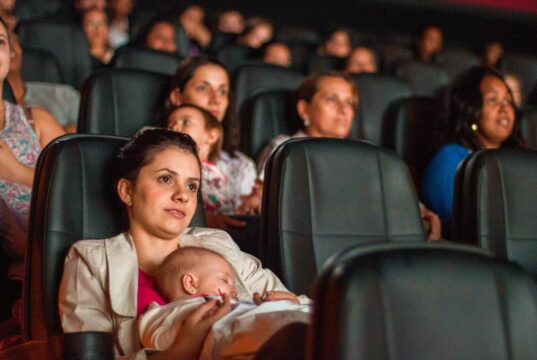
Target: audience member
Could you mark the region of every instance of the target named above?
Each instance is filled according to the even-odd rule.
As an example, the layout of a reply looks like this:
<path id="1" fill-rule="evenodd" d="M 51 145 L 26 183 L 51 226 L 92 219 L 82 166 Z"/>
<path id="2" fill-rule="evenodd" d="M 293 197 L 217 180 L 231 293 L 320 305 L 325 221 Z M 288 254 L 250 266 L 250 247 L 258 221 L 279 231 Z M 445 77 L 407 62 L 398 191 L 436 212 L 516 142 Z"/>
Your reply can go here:
<path id="1" fill-rule="evenodd" d="M 486 44 L 484 49 L 483 56 L 483 61 L 484 65 L 494 68 L 499 68 L 500 66 L 503 55 L 503 47 L 501 43 L 497 41 L 493 41 Z"/>
<path id="2" fill-rule="evenodd" d="M 244 19 L 242 15 L 239 11 L 235 10 L 227 10 L 220 13 L 217 18 L 216 30 L 221 33 L 234 34 L 240 35 L 239 34 L 243 33 L 245 27 L 245 23 Z"/>
<path id="3" fill-rule="evenodd" d="M 59 294 L 59 312 L 64 332 L 89 331 L 105 331 L 113 334 L 116 354 L 124 356 L 144 355 L 138 332 L 137 317 L 147 310 L 148 305 L 154 301 L 161 305 L 165 303 L 154 283 L 160 266 L 166 257 L 179 247 L 192 246 L 210 249 L 222 255 L 232 265 L 236 280 L 237 297 L 241 300 L 257 299 L 272 300 L 296 298 L 302 303 L 310 303 L 308 298 L 289 293 L 278 278 L 271 271 L 262 268 L 259 260 L 241 251 L 227 234 L 219 230 L 188 227 L 195 212 L 201 175 L 195 142 L 187 135 L 163 129 L 147 129 L 139 133 L 120 150 L 115 168 L 117 172 L 116 190 L 119 198 L 125 207 L 128 220 L 128 231 L 106 240 L 81 241 L 74 244 L 67 254 Z M 223 305 L 218 305 L 215 300 L 199 306 L 183 323 L 171 347 L 157 355 L 165 358 L 197 358 L 203 341 L 211 325 L 230 310 L 229 296 L 224 296 Z"/>
<path id="4" fill-rule="evenodd" d="M 201 6 L 195 5 L 190 5 L 179 15 L 179 23 L 184 29 L 190 41 L 190 48 L 189 55 L 194 56 L 204 53 L 211 43 L 212 35 L 210 31 L 204 22 L 205 12 Z"/>
<path id="5" fill-rule="evenodd" d="M 371 48 L 363 46 L 358 46 L 353 49 L 347 59 L 346 64 L 344 71 L 349 74 L 368 73 L 376 73 L 378 69 L 378 65 L 377 58 L 374 51 Z"/>
<path id="6" fill-rule="evenodd" d="M 520 78 L 520 77 L 513 73 L 505 73 L 504 75 L 504 79 L 513 97 L 514 104 L 515 104 L 517 108 L 519 108 L 523 105 L 522 94 L 522 82 Z"/>
<path id="7" fill-rule="evenodd" d="M 88 41 L 90 55 L 96 63 L 96 68 L 107 65 L 113 57 L 114 51 L 109 42 L 108 34 L 109 34 L 108 20 L 105 10 L 94 8 L 83 12 L 81 16 L 82 24 L 82 28 Z"/>
<path id="8" fill-rule="evenodd" d="M 158 20 L 151 24 L 148 28 L 143 37 L 143 42 L 144 46 L 150 49 L 173 53 L 177 53 L 176 34 L 176 30 L 175 25 L 168 21 L 164 20 Z"/>
<path id="9" fill-rule="evenodd" d="M 11 61 L 7 79 L 13 91 L 17 104 L 24 108 L 43 108 L 50 112 L 54 117 L 63 127 L 66 132 L 75 133 L 77 127 L 80 98 L 79 92 L 70 85 L 39 82 L 25 82 L 21 73 L 23 52 L 16 34 L 10 33 L 11 51 Z"/>
<path id="10" fill-rule="evenodd" d="M 115 49 L 121 46 L 128 44 L 130 40 L 130 22 L 129 17 L 133 9 L 133 0 L 109 0 L 108 4 L 110 24 L 109 25 L 109 34 L 108 36 L 110 45 Z"/>
<path id="11" fill-rule="evenodd" d="M 251 48 L 257 49 L 270 41 L 273 37 L 273 26 L 267 19 L 257 18 L 256 21 L 249 20 L 253 23 L 247 26 L 243 32 L 238 39 L 238 44 L 247 46 Z"/>
<path id="12" fill-rule="evenodd" d="M 197 247 L 181 247 L 166 257 L 159 269 L 157 279 L 157 285 L 166 300 L 169 304 L 162 306 L 152 302 L 149 310 L 139 317 L 140 336 L 144 347 L 165 350 L 170 346 L 183 319 L 201 304 L 206 302 L 207 297 L 220 298 L 224 293 L 234 297 L 237 291 L 235 287 L 236 276 L 230 263 L 217 252 Z M 239 301 L 232 299 L 232 310 L 226 317 L 215 323 L 207 336 L 200 358 L 216 359 L 221 358 L 252 358 L 260 347 L 277 331 L 288 324 L 297 322 L 310 323 L 311 306 L 295 304 L 296 298 L 292 297 L 288 300 L 264 303 L 257 305 L 251 301 Z"/>
<path id="13" fill-rule="evenodd" d="M 15 28 L 19 21 L 18 15 L 17 17 L 15 13 L 16 1 L 17 0 L 0 0 L 0 17 L 2 17 L 12 31 Z"/>
<path id="14" fill-rule="evenodd" d="M 328 32 L 324 39 L 320 49 L 320 54 L 338 57 L 341 58 L 345 58 L 349 56 L 352 47 L 351 42 L 351 35 L 350 31 L 344 28 L 337 28 Z"/>
<path id="15" fill-rule="evenodd" d="M 448 221 L 451 217 L 453 197 L 454 180 L 458 164 L 471 152 L 481 149 L 488 149 L 518 147 L 524 145 L 516 116 L 515 107 L 511 93 L 502 75 L 489 67 L 477 66 L 469 69 L 458 76 L 447 91 L 445 98 L 445 111 L 443 115 L 443 124 L 440 135 L 443 145 L 437 152 L 425 171 L 421 188 L 424 203 L 440 216 L 443 221 Z"/>
<path id="16" fill-rule="evenodd" d="M 256 177 L 255 165 L 251 159 L 237 150 L 238 146 L 240 130 L 238 120 L 235 114 L 235 105 L 231 99 L 230 84 L 230 78 L 225 66 L 214 60 L 202 57 L 187 58 L 180 64 L 173 78 L 169 99 L 169 105 L 176 106 L 186 103 L 195 104 L 208 111 L 222 123 L 224 130 L 223 148 L 215 165 L 228 177 L 230 192 L 236 196 L 247 197 L 253 190 Z M 208 221 L 211 227 L 225 228 L 229 225 L 237 227 L 246 224 L 228 216 L 208 216 Z"/>
<path id="17" fill-rule="evenodd" d="M 10 276 L 14 279 L 22 280 L 24 270 L 24 258 L 27 236 L 17 236 L 26 231 L 30 205 L 31 191 L 35 166 L 41 149 L 58 136 L 64 134 L 63 129 L 46 110 L 39 108 L 31 108 L 23 109 L 22 107 L 4 100 L 0 105 L 0 197 L 2 202 L 0 218 L 0 237 L 10 257 Z M 0 88 L 8 75 L 12 54 L 8 28 L 5 22 L 0 17 Z M 17 238 L 7 238 L 12 234 L 16 234 Z M 17 231 L 12 231 L 15 227 Z"/>
<path id="18" fill-rule="evenodd" d="M 415 41 L 415 55 L 417 59 L 423 62 L 428 63 L 434 63 L 436 60 L 436 55 L 442 50 L 443 36 L 442 30 L 437 26 L 433 25 L 429 25 L 421 29 Z"/>
<path id="19" fill-rule="evenodd" d="M 292 59 L 291 52 L 289 48 L 285 43 L 279 42 L 274 42 L 266 45 L 264 48 L 262 60 L 266 63 L 286 67 L 291 67 L 292 63 Z"/>

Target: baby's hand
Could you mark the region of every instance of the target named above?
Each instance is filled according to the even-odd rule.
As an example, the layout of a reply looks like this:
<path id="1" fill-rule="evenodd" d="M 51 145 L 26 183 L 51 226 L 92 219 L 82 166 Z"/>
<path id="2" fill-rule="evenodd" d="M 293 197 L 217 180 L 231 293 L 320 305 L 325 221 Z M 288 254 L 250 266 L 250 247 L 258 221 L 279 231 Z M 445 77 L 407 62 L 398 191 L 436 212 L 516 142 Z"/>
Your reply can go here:
<path id="1" fill-rule="evenodd" d="M 253 298 L 254 303 L 258 305 L 264 302 L 280 300 L 288 300 L 294 303 L 298 304 L 299 302 L 298 298 L 294 293 L 286 291 L 267 291 L 261 296 L 258 292 L 254 293 Z"/>

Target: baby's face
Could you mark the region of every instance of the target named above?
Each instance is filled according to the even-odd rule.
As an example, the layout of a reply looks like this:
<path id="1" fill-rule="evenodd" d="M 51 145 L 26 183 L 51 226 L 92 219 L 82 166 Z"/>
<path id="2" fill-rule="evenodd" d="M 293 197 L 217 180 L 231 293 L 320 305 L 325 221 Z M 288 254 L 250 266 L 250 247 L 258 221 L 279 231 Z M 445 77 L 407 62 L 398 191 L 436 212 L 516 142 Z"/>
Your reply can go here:
<path id="1" fill-rule="evenodd" d="M 220 257 L 212 256 L 208 262 L 203 261 L 202 269 L 198 275 L 198 294 L 214 295 L 218 296 L 219 295 L 227 294 L 233 297 L 237 296 L 236 290 L 234 284 L 235 274 L 229 263 Z"/>
<path id="2" fill-rule="evenodd" d="M 190 135 L 199 147 L 203 145 L 206 142 L 209 135 L 205 127 L 205 120 L 203 114 L 197 109 L 189 107 L 184 107 L 174 111 L 168 116 L 167 123 L 167 128 Z"/>

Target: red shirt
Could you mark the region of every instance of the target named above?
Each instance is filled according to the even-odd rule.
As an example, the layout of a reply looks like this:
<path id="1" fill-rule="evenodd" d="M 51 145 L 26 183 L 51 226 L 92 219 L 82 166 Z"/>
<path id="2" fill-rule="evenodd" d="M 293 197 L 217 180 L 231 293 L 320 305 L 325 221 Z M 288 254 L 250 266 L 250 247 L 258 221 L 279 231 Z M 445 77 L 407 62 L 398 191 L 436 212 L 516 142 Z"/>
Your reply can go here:
<path id="1" fill-rule="evenodd" d="M 155 279 L 140 269 L 138 269 L 138 281 L 137 304 L 137 316 L 139 316 L 146 311 L 150 303 L 154 301 L 161 305 L 167 304 L 166 302 L 159 293 L 156 289 Z"/>

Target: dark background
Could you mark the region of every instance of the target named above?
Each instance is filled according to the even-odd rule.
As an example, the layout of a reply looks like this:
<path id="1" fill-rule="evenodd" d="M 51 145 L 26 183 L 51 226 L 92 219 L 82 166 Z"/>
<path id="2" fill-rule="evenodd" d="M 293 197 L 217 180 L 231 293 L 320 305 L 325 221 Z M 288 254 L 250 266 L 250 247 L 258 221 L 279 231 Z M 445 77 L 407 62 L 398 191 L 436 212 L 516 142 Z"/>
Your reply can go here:
<path id="1" fill-rule="evenodd" d="M 335 24 L 349 26 L 356 30 L 381 34 L 403 34 L 414 35 L 423 25 L 434 24 L 439 25 L 444 31 L 444 39 L 446 46 L 466 46 L 478 52 L 486 41 L 499 40 L 509 50 L 537 53 L 537 1 L 532 0 L 359 0 L 321 1 L 293 0 L 286 1 L 276 0 L 245 0 L 227 1 L 203 0 L 192 2 L 169 0 L 137 0 L 139 8 L 154 9 L 157 1 L 160 7 L 166 7 L 168 15 L 171 11 L 182 9 L 193 2 L 206 8 L 208 18 L 220 10 L 232 8 L 237 9 L 247 16 L 254 15 L 262 15 L 271 19 L 276 25 L 289 24 L 300 24 L 314 27 L 323 30 Z M 490 6 L 476 5 L 476 3 L 492 5 Z M 515 10 L 507 10 L 510 5 Z M 522 7 L 526 11 L 516 11 Z"/>

